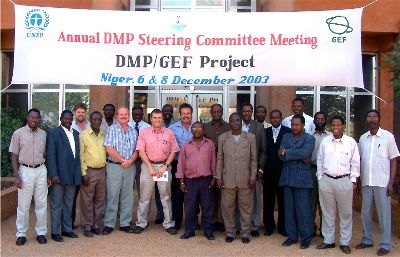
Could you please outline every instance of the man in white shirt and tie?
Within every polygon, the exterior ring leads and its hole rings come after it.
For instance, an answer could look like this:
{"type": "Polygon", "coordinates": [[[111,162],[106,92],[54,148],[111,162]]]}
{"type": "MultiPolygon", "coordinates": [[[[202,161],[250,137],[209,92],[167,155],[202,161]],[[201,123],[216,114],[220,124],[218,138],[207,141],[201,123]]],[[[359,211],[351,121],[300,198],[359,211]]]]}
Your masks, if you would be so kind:
{"type": "Polygon", "coordinates": [[[333,116],[330,123],[331,129],[333,135],[326,137],[321,143],[317,159],[317,175],[319,186],[319,195],[322,212],[322,233],[324,238],[324,242],[316,247],[319,249],[335,248],[335,243],[336,207],[339,211],[340,223],[340,249],[347,254],[351,254],[350,244],[352,233],[352,208],[353,188],[355,188],[356,181],[360,173],[360,157],[356,141],[352,138],[344,135],[345,123],[344,118],[340,116],[333,116]]]}
{"type": "Polygon", "coordinates": [[[303,116],[305,119],[305,124],[304,128],[306,133],[311,133],[315,128],[313,117],[310,116],[304,113],[304,101],[300,98],[295,98],[292,102],[292,107],[293,115],[287,117],[283,120],[282,125],[283,125],[290,128],[291,126],[291,120],[294,115],[297,114],[303,115],[303,116]]]}
{"type": "Polygon", "coordinates": [[[391,249],[391,196],[393,192],[393,186],[395,179],[397,167],[397,162],[396,158],[400,155],[393,134],[386,130],[380,128],[380,113],[376,110],[370,110],[367,114],[366,119],[370,130],[361,136],[359,143],[359,147],[361,158],[361,180],[362,206],[361,215],[364,234],[361,243],[356,246],[356,249],[361,249],[368,248],[373,246],[373,223],[372,219],[373,207],[373,203],[375,203],[382,235],[377,254],[379,256],[386,255],[391,249]]]}

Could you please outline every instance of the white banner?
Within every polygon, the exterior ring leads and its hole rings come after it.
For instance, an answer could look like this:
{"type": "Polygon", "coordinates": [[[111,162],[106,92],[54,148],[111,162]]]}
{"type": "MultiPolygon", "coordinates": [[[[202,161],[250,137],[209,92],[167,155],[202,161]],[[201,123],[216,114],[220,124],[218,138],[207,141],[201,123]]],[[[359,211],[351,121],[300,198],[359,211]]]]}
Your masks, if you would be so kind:
{"type": "Polygon", "coordinates": [[[279,86],[290,85],[363,87],[361,55],[361,23],[362,9],[338,10],[333,11],[248,13],[142,12],[71,9],[39,7],[15,5],[15,43],[13,84],[35,83],[127,86],[132,85],[194,85],[279,86]]]}

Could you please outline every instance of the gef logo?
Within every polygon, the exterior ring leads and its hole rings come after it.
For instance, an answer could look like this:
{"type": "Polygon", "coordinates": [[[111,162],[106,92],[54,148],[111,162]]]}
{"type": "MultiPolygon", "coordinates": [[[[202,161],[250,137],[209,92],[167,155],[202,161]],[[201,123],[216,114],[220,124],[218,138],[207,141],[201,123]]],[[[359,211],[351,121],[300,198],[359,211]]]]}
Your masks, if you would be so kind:
{"type": "Polygon", "coordinates": [[[335,16],[327,19],[326,22],[330,31],[335,34],[340,36],[336,36],[332,37],[332,42],[337,43],[343,43],[346,41],[346,37],[342,36],[344,34],[353,32],[353,28],[350,25],[348,19],[344,16],[335,16]]]}
{"type": "Polygon", "coordinates": [[[26,28],[28,31],[27,33],[27,37],[34,38],[41,38],[43,35],[44,30],[46,29],[49,24],[49,16],[47,12],[43,10],[37,9],[33,9],[28,12],[27,13],[25,17],[25,24],[26,28]]]}

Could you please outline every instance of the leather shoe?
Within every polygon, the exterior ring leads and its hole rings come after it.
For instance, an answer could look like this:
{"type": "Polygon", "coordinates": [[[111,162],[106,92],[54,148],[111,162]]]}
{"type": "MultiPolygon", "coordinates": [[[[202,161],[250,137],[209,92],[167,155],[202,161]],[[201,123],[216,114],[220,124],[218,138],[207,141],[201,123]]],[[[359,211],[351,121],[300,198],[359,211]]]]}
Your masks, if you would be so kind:
{"type": "Polygon", "coordinates": [[[363,249],[373,247],[373,245],[371,244],[365,244],[362,242],[355,247],[357,249],[363,249]]]}
{"type": "Polygon", "coordinates": [[[78,235],[71,231],[72,232],[61,232],[61,235],[66,237],[73,238],[78,238],[78,235]]]}
{"type": "Polygon", "coordinates": [[[214,240],[215,240],[215,236],[212,234],[208,235],[205,235],[206,238],[211,241],[214,240]]]}
{"type": "Polygon", "coordinates": [[[92,228],[91,231],[93,234],[100,235],[102,234],[99,228],[92,228]]]}
{"type": "Polygon", "coordinates": [[[340,245],[340,248],[343,253],[347,254],[351,254],[351,250],[349,246],[347,245],[340,245]]]}
{"type": "Polygon", "coordinates": [[[267,236],[271,236],[273,232],[273,230],[267,229],[264,231],[264,235],[267,236]]]}
{"type": "Polygon", "coordinates": [[[58,234],[51,234],[51,237],[54,241],[59,242],[63,242],[64,241],[62,237],[58,234]]]}
{"type": "Polygon", "coordinates": [[[280,232],[278,233],[285,237],[289,236],[288,235],[284,230],[283,232],[280,232]]]}
{"type": "Polygon", "coordinates": [[[282,246],[289,246],[293,244],[297,243],[297,240],[293,240],[289,238],[285,240],[282,244],[282,246]]]}
{"type": "Polygon", "coordinates": [[[46,244],[47,242],[47,240],[45,236],[43,235],[39,235],[35,237],[37,238],[36,239],[39,244],[46,244]]]}
{"type": "Polygon", "coordinates": [[[119,230],[126,233],[133,233],[134,231],[130,226],[126,226],[124,227],[120,227],[119,230]]]}
{"type": "Polygon", "coordinates": [[[171,235],[176,235],[177,234],[177,230],[173,227],[169,227],[171,228],[167,228],[166,231],[168,233],[171,235]]]}
{"type": "Polygon", "coordinates": [[[108,235],[112,233],[113,232],[113,228],[106,226],[105,226],[103,230],[103,235],[108,235]]]}
{"type": "Polygon", "coordinates": [[[301,242],[300,250],[301,249],[305,249],[309,248],[310,242],[309,240],[305,240],[301,242]]]}
{"type": "Polygon", "coordinates": [[[193,233],[185,233],[179,237],[181,238],[179,239],[184,239],[185,240],[191,238],[189,237],[193,237],[196,235],[193,233]]]}
{"type": "Polygon", "coordinates": [[[386,249],[382,248],[379,248],[378,252],[377,250],[377,255],[380,256],[382,256],[388,254],[390,251],[386,249]]]}
{"type": "Polygon", "coordinates": [[[232,237],[227,236],[225,239],[226,242],[229,243],[233,242],[234,238],[232,237]]]}
{"type": "Polygon", "coordinates": [[[157,219],[153,222],[156,224],[162,224],[163,222],[163,220],[159,219],[157,219]]]}
{"type": "Polygon", "coordinates": [[[250,232],[251,236],[255,237],[259,237],[259,232],[257,230],[253,230],[250,232]]]}
{"type": "Polygon", "coordinates": [[[16,241],[16,245],[21,246],[25,244],[26,242],[26,237],[21,237],[23,236],[19,237],[18,237],[16,241]]]}
{"type": "Polygon", "coordinates": [[[322,250],[330,248],[335,248],[335,244],[334,243],[332,244],[323,243],[321,244],[315,247],[317,248],[315,249],[322,250]]]}
{"type": "Polygon", "coordinates": [[[87,237],[93,237],[93,232],[92,234],[91,230],[84,230],[84,236],[87,237]]]}
{"type": "Polygon", "coordinates": [[[139,226],[136,226],[134,230],[133,231],[134,234],[141,234],[144,230],[145,229],[139,226]]]}
{"type": "Polygon", "coordinates": [[[246,244],[250,243],[250,239],[247,237],[243,237],[242,239],[242,243],[246,244]]]}

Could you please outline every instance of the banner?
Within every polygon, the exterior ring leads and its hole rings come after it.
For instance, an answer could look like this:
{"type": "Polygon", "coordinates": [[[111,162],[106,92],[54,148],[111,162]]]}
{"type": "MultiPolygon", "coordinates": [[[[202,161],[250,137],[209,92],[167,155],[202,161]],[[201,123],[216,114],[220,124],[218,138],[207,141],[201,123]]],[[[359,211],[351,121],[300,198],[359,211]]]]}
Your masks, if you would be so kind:
{"type": "Polygon", "coordinates": [[[13,84],[25,84],[29,83],[127,86],[164,85],[186,86],[190,85],[281,86],[336,86],[363,87],[361,53],[361,24],[362,8],[346,10],[300,12],[211,13],[195,12],[140,12],[51,8],[15,5],[15,43],[13,84]]]}

